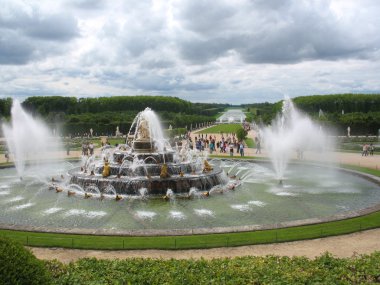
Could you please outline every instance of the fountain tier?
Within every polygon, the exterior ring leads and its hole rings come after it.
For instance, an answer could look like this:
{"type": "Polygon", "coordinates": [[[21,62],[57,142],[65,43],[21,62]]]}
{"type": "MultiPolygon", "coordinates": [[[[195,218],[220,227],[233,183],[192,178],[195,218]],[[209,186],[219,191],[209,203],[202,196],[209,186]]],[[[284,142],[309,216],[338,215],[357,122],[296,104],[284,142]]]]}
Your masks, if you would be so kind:
{"type": "Polygon", "coordinates": [[[215,171],[213,173],[188,175],[182,177],[179,175],[172,175],[167,178],[162,178],[159,176],[152,176],[148,178],[143,176],[129,177],[131,176],[121,176],[119,179],[116,174],[106,178],[99,176],[91,176],[84,174],[76,174],[75,170],[69,174],[72,174],[71,182],[80,185],[85,188],[91,185],[96,185],[101,191],[111,184],[115,189],[117,194],[134,195],[139,195],[139,189],[146,188],[149,195],[165,195],[168,189],[172,189],[173,193],[188,193],[190,189],[194,187],[200,190],[207,190],[212,188],[213,186],[224,183],[223,175],[221,170],[215,171]]]}

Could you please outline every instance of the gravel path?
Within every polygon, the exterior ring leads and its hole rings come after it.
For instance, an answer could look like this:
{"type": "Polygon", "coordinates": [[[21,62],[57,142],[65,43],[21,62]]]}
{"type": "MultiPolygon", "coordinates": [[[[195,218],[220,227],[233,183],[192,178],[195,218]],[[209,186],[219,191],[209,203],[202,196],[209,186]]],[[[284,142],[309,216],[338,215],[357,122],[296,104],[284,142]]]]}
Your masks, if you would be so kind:
{"type": "Polygon", "coordinates": [[[71,262],[81,258],[89,257],[94,257],[100,259],[121,259],[142,257],[140,258],[175,259],[198,259],[203,258],[207,259],[243,256],[264,256],[269,255],[290,256],[305,256],[309,258],[313,258],[327,252],[329,252],[337,257],[350,257],[359,254],[368,254],[376,251],[380,251],[380,229],[375,229],[347,235],[310,240],[291,242],[272,244],[210,249],[198,250],[127,250],[120,251],[90,250],[67,249],[55,248],[31,248],[32,252],[40,259],[57,259],[65,263],[71,262]]]}

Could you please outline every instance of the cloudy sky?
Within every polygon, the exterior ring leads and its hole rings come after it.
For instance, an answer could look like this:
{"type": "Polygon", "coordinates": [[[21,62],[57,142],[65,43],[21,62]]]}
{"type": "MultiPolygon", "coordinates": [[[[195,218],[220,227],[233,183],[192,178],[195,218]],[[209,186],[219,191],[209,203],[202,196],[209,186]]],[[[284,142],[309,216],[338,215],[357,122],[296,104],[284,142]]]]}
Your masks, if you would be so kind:
{"type": "Polygon", "coordinates": [[[374,0],[182,0],[109,0],[0,0],[0,97],[19,97],[55,95],[85,97],[147,94],[175,96],[195,102],[226,102],[234,104],[282,100],[284,94],[293,97],[304,95],[342,93],[380,93],[380,1],[374,0]]]}

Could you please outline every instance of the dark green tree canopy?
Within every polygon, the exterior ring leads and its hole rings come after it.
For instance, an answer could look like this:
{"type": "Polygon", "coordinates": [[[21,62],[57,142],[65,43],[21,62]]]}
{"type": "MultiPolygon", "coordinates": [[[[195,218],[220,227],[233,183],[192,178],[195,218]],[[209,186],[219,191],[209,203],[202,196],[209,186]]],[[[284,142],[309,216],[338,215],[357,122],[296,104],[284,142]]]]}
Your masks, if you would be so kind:
{"type": "MultiPolygon", "coordinates": [[[[149,107],[158,112],[164,125],[183,128],[200,123],[215,121],[218,114],[232,105],[212,103],[192,103],[175,97],[159,96],[147,96],[125,96],[90,98],[82,98],[53,96],[43,97],[29,97],[22,103],[24,107],[34,114],[44,117],[48,123],[62,126],[65,133],[79,133],[88,132],[88,128],[94,128],[100,133],[113,133],[117,125],[123,132],[127,131],[135,115],[147,107],[149,107]]],[[[292,99],[297,107],[325,126],[333,128],[343,135],[348,126],[351,126],[353,135],[377,134],[380,127],[380,94],[336,94],[330,95],[303,96],[292,99]],[[319,110],[323,111],[324,117],[319,116],[319,110]]],[[[240,105],[247,110],[246,116],[249,121],[253,120],[257,123],[266,125],[270,123],[281,110],[282,101],[274,103],[259,103],[240,105]]],[[[11,98],[0,99],[0,118],[9,118],[12,101],[11,98]]]]}

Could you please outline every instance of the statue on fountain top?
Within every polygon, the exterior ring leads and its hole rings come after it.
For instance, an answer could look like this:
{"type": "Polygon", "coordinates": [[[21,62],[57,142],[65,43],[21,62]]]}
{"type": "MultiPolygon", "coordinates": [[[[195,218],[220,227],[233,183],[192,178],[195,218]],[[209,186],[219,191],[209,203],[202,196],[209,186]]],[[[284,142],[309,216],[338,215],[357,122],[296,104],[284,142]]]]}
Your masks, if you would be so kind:
{"type": "Polygon", "coordinates": [[[142,118],[139,123],[137,131],[137,140],[150,140],[149,130],[149,126],[148,121],[144,118],[142,118]]]}
{"type": "Polygon", "coordinates": [[[185,161],[186,159],[187,150],[189,149],[187,149],[188,145],[186,140],[182,145],[182,147],[179,153],[180,155],[181,161],[185,161]]]}

